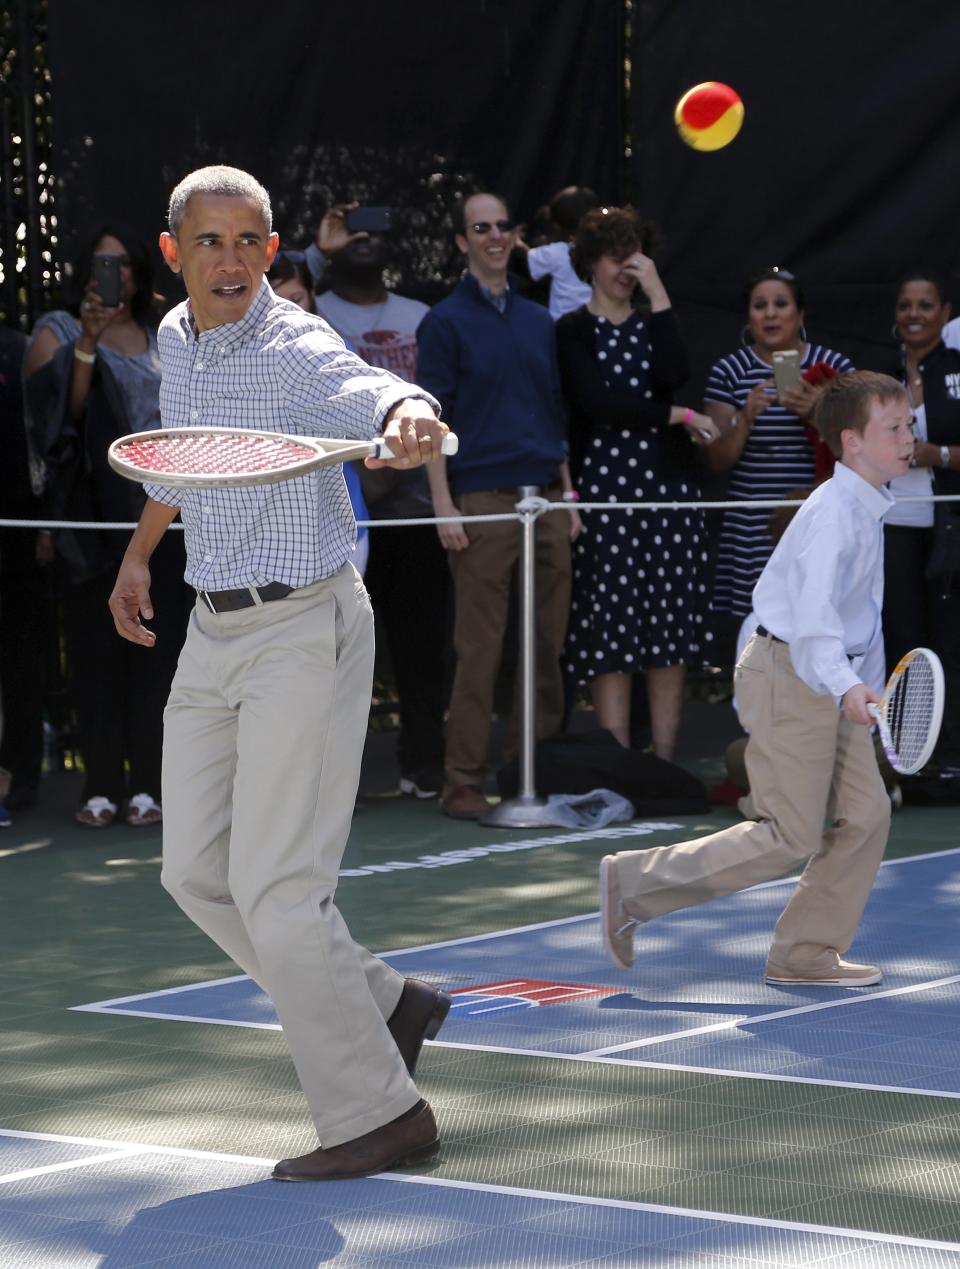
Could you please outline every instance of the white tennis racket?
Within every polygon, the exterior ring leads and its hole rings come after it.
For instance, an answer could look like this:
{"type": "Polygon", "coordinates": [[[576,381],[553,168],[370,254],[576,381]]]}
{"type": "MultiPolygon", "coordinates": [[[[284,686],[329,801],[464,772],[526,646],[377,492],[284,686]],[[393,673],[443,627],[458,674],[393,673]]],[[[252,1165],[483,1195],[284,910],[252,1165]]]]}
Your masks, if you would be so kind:
{"type": "Polygon", "coordinates": [[[876,720],[886,757],[895,771],[907,775],[917,773],[929,760],[939,736],[944,704],[944,677],[941,662],[935,653],[925,648],[915,648],[902,657],[888,679],[880,705],[868,704],[868,711],[876,720]]]}
{"type": "MultiPolygon", "coordinates": [[[[296,436],[290,434],[234,428],[185,427],[139,432],[116,439],[109,447],[107,456],[110,466],[121,475],[132,480],[179,488],[212,488],[248,486],[287,480],[323,467],[370,458],[390,458],[394,456],[382,437],[369,442],[296,436]]],[[[442,453],[450,457],[458,451],[458,438],[450,432],[443,438],[442,453]]]]}

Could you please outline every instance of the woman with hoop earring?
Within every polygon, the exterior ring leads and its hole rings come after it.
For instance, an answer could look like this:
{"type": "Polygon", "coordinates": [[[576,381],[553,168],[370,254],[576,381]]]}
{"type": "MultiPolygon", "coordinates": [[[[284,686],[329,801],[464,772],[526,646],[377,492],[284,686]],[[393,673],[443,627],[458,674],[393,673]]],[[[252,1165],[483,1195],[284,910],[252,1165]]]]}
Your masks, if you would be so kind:
{"type": "MultiPolygon", "coordinates": [[[[740,348],[719,360],[708,374],[704,409],[719,429],[720,437],[706,452],[708,464],[715,472],[730,471],[726,497],[734,501],[782,499],[789,490],[812,487],[816,482],[815,446],[806,425],[821,392],[805,378],[778,397],[773,370],[773,352],[790,349],[798,352],[801,375],[807,377],[816,365],[828,367],[827,376],[855,369],[847,357],[808,339],[804,326],[805,300],[800,284],[791,272],[773,267],[752,275],[745,290],[747,317],[740,348]]],[[[725,511],[719,538],[713,594],[713,611],[743,619],[751,610],[753,588],[774,547],[769,531],[770,509],[725,511]]]]}
{"type": "MultiPolygon", "coordinates": [[[[947,706],[935,755],[941,792],[947,792],[939,776],[955,772],[960,781],[960,721],[950,705],[960,699],[960,515],[959,504],[899,501],[884,520],[884,558],[885,586],[883,620],[888,673],[904,653],[916,646],[931,646],[942,659],[946,681],[947,706]]],[[[900,277],[895,304],[893,333],[900,346],[899,365],[890,372],[905,384],[914,413],[915,449],[911,470],[889,484],[898,499],[960,493],[960,351],[944,345],[944,327],[951,315],[947,283],[934,269],[915,269],[900,277]]]]}

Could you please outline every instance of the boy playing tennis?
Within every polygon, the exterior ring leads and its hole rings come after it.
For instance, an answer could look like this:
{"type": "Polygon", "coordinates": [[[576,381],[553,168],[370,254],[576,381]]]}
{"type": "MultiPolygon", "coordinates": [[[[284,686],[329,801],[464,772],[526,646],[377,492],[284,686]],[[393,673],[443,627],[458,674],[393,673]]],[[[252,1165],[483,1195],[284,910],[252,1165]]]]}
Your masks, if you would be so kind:
{"type": "Polygon", "coordinates": [[[605,948],[616,966],[630,968],[636,927],[652,918],[772,879],[807,861],[793,897],[777,923],[766,967],[766,981],[775,985],[866,986],[881,981],[879,968],[845,962],[887,842],[890,808],[871,742],[867,704],[878,700],[884,669],[881,617],[883,581],[883,517],[895,500],[884,485],[908,469],[913,450],[912,409],[901,385],[887,376],[863,372],[841,375],[828,384],[814,414],[816,428],[840,460],[831,479],[818,487],[798,512],[771,557],[754,590],[753,607],[760,624],[736,666],[735,676],[741,716],[750,733],[745,759],[758,818],[696,840],[650,850],[624,852],[604,857],[600,867],[601,921],[605,948]]]}

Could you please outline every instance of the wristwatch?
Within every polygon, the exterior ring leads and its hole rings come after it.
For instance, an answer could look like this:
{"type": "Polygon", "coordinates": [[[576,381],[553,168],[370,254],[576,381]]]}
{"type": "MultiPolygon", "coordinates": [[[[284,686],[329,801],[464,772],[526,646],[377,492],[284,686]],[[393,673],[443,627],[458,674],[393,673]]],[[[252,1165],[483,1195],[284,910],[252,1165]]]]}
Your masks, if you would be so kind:
{"type": "Polygon", "coordinates": [[[944,468],[950,468],[950,448],[944,444],[939,447],[941,466],[944,468]]]}

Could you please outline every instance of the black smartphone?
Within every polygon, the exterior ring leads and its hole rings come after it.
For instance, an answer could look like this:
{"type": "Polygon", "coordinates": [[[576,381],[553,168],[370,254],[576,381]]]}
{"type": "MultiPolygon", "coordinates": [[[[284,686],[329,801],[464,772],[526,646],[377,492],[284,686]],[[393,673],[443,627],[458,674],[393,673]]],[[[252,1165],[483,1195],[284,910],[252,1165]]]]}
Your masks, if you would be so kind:
{"type": "Polygon", "coordinates": [[[392,208],[368,206],[355,208],[347,212],[345,218],[346,228],[349,233],[365,232],[372,233],[382,233],[390,231],[392,227],[392,208]]]}
{"type": "Polygon", "coordinates": [[[120,256],[104,254],[94,254],[92,275],[99,296],[104,306],[110,308],[119,306],[121,299],[120,256]]]}

